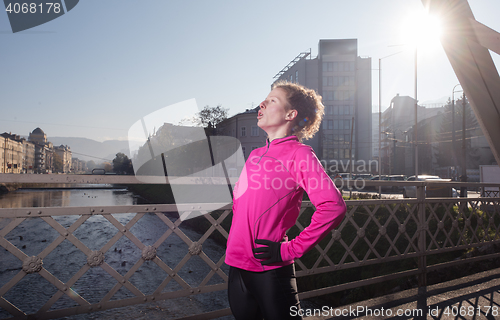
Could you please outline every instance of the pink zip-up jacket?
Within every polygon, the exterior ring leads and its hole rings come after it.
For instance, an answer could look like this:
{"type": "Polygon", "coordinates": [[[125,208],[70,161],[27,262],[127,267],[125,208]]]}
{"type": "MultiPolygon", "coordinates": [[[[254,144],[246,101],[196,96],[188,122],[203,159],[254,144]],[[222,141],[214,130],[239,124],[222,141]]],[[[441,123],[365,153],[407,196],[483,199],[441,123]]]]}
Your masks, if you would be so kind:
{"type": "Polygon", "coordinates": [[[291,264],[319,242],[326,235],[342,221],[346,211],[346,206],[341,194],[323,168],[310,146],[300,143],[296,136],[292,136],[268,141],[265,146],[252,151],[248,158],[234,190],[232,223],[228,239],[225,261],[228,265],[250,271],[265,271],[291,264]],[[256,247],[255,238],[281,242],[281,256],[284,262],[262,266],[259,259],[254,258],[252,249],[256,247]],[[308,194],[310,200],[316,209],[310,224],[295,238],[289,241],[286,236],[286,231],[294,225],[299,215],[304,191],[308,194]]]}

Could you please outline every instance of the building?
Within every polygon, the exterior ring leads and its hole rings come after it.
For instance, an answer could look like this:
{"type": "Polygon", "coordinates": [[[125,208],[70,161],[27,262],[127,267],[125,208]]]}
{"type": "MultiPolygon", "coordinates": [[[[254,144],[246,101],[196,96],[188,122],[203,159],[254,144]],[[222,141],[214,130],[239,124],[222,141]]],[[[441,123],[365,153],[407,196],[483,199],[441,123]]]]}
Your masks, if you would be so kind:
{"type": "Polygon", "coordinates": [[[71,171],[72,163],[72,154],[69,146],[61,145],[59,146],[54,147],[54,152],[61,161],[61,168],[57,168],[60,170],[56,170],[63,173],[68,173],[71,171]]]}
{"type": "Polygon", "coordinates": [[[34,143],[40,144],[41,145],[45,145],[47,142],[47,136],[44,132],[43,130],[38,127],[37,126],[29,135],[29,136],[28,140],[34,143]]]}
{"type": "Polygon", "coordinates": [[[267,136],[265,132],[257,125],[257,116],[259,107],[252,109],[248,109],[244,112],[231,117],[218,124],[217,129],[217,134],[220,135],[235,137],[240,142],[245,159],[247,159],[251,151],[257,148],[264,146],[267,136]]]}
{"type": "Polygon", "coordinates": [[[19,173],[23,172],[23,143],[19,135],[14,135],[10,133],[4,133],[0,134],[1,145],[0,143],[1,150],[0,161],[1,159],[0,168],[0,173],[19,173]]]}
{"type": "Polygon", "coordinates": [[[47,145],[48,144],[47,137],[43,130],[37,127],[29,134],[28,140],[35,145],[35,162],[34,173],[48,173],[47,166],[47,157],[50,152],[49,151],[47,145]]]}
{"type": "MultiPolygon", "coordinates": [[[[389,107],[382,114],[382,121],[381,125],[382,129],[381,146],[380,154],[381,158],[382,174],[399,174],[412,175],[415,171],[413,132],[415,121],[415,99],[408,96],[401,96],[398,94],[392,99],[389,107]]],[[[432,108],[426,108],[417,104],[417,116],[418,122],[434,117],[444,112],[444,107],[432,108]]],[[[423,135],[419,133],[419,144],[423,135]]]]}
{"type": "Polygon", "coordinates": [[[33,173],[34,163],[34,144],[16,134],[6,133],[1,134],[2,143],[0,145],[1,150],[0,153],[0,173],[33,173]]]}
{"type": "Polygon", "coordinates": [[[372,113],[372,159],[379,159],[379,113],[372,113]]]}
{"type": "Polygon", "coordinates": [[[47,140],[47,135],[43,131],[43,130],[38,127],[29,134],[28,140],[34,144],[35,150],[34,173],[51,173],[53,168],[53,156],[54,152],[53,148],[53,144],[47,140]]]}
{"type": "Polygon", "coordinates": [[[77,158],[72,158],[72,164],[71,171],[75,173],[83,173],[87,171],[87,167],[86,162],[77,158]]]}
{"type": "Polygon", "coordinates": [[[31,142],[30,142],[23,138],[22,140],[23,150],[23,172],[26,173],[34,173],[35,165],[35,144],[31,142]]]}
{"type": "Polygon", "coordinates": [[[319,49],[317,58],[311,58],[310,52],[301,53],[275,76],[276,81],[283,80],[298,83],[316,91],[322,96],[325,109],[325,114],[321,130],[317,133],[313,139],[304,141],[312,147],[320,159],[330,163],[334,161],[346,163],[352,158],[357,161],[369,161],[372,157],[372,143],[371,58],[362,58],[357,55],[357,39],[329,39],[319,41],[319,49]]]}

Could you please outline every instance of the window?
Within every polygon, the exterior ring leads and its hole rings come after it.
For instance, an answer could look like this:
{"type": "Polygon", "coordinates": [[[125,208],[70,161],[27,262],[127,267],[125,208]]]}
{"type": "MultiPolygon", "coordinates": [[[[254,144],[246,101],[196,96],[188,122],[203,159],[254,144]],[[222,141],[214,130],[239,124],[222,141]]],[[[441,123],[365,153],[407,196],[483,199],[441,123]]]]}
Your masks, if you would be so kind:
{"type": "Polygon", "coordinates": [[[350,158],[349,149],[345,149],[344,152],[345,158],[350,158]]]}
{"type": "Polygon", "coordinates": [[[338,70],[336,71],[345,71],[344,68],[345,63],[343,62],[338,62],[338,70]]]}
{"type": "Polygon", "coordinates": [[[349,62],[349,71],[355,71],[355,63],[353,62],[349,62]]]}
{"type": "Polygon", "coordinates": [[[355,84],[355,78],[354,76],[350,76],[349,79],[349,84],[350,86],[354,86],[355,84]]]}
{"type": "Polygon", "coordinates": [[[351,120],[343,120],[344,124],[344,129],[350,129],[350,126],[351,120]]]}
{"type": "Polygon", "coordinates": [[[335,130],[339,129],[339,121],[338,120],[334,120],[334,125],[333,129],[335,130]]]}
{"type": "Polygon", "coordinates": [[[332,91],[325,91],[325,97],[327,101],[335,100],[334,99],[334,92],[332,91]]]}
{"type": "Polygon", "coordinates": [[[350,144],[350,134],[345,134],[344,137],[344,143],[346,144],[350,144]]]}
{"type": "Polygon", "coordinates": [[[293,82],[293,75],[290,75],[290,82],[294,83],[293,82]]]}
{"type": "Polygon", "coordinates": [[[259,136],[259,127],[257,126],[252,126],[251,129],[251,136],[259,136]]]}
{"type": "Polygon", "coordinates": [[[325,137],[324,144],[324,146],[332,146],[333,144],[333,136],[335,136],[331,134],[327,134],[323,137],[325,137]]]}
{"type": "Polygon", "coordinates": [[[332,148],[324,148],[323,151],[323,158],[329,159],[333,159],[334,157],[334,149],[332,148]]]}
{"type": "Polygon", "coordinates": [[[295,82],[298,83],[298,69],[295,73],[295,82]]]}
{"type": "Polygon", "coordinates": [[[334,77],[330,76],[324,76],[323,79],[323,86],[333,86],[334,81],[334,77]]]}
{"type": "Polygon", "coordinates": [[[246,127],[242,126],[244,127],[241,127],[241,132],[240,136],[243,137],[247,136],[246,135],[246,127]]]}
{"type": "Polygon", "coordinates": [[[333,120],[328,120],[328,129],[334,129],[333,124],[333,120]]]}
{"type": "Polygon", "coordinates": [[[347,115],[351,114],[350,113],[350,106],[343,106],[344,110],[344,114],[347,115]]]}
{"type": "Polygon", "coordinates": [[[253,146],[252,149],[252,151],[260,147],[256,146],[253,146]]]}
{"type": "Polygon", "coordinates": [[[242,151],[245,158],[246,156],[246,147],[244,146],[242,146],[242,151]]]}
{"type": "Polygon", "coordinates": [[[339,107],[338,106],[334,106],[333,109],[333,113],[334,115],[338,115],[339,113],[339,107]]]}
{"type": "Polygon", "coordinates": [[[339,158],[343,159],[344,157],[344,149],[338,149],[339,153],[339,158]]]}
{"type": "Polygon", "coordinates": [[[343,106],[339,106],[338,109],[339,109],[338,113],[339,115],[343,115],[344,114],[344,110],[343,106]]]}
{"type": "Polygon", "coordinates": [[[326,114],[330,115],[333,114],[334,106],[326,106],[326,114]]]}

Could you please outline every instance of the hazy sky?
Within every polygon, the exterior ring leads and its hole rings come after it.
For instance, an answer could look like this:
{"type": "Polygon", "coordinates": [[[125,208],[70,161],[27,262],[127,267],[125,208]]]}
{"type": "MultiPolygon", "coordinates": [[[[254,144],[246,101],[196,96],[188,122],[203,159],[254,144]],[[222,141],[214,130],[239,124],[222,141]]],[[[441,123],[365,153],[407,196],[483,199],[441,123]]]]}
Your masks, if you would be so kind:
{"type": "MultiPolygon", "coordinates": [[[[316,58],[319,39],[358,38],[358,55],[372,58],[373,109],[378,110],[378,59],[403,50],[403,52],[382,60],[382,110],[387,107],[391,98],[397,94],[414,96],[414,51],[399,45],[407,41],[401,36],[402,25],[412,13],[423,10],[421,0],[388,0],[238,1],[206,0],[200,1],[124,0],[82,0],[74,9],[61,17],[37,27],[13,35],[5,11],[0,12],[0,41],[1,45],[0,76],[0,130],[27,136],[35,127],[41,127],[49,137],[62,136],[85,137],[100,141],[111,139],[127,139],[128,129],[141,118],[168,105],[195,98],[199,107],[222,105],[232,115],[257,105],[268,93],[274,76],[299,53],[310,49],[316,58]]],[[[458,81],[441,47],[419,51],[418,68],[418,100],[424,102],[449,97],[458,81]]],[[[468,0],[477,20],[500,32],[500,0],[468,0]]],[[[498,54],[491,54],[498,66],[498,54]]]]}

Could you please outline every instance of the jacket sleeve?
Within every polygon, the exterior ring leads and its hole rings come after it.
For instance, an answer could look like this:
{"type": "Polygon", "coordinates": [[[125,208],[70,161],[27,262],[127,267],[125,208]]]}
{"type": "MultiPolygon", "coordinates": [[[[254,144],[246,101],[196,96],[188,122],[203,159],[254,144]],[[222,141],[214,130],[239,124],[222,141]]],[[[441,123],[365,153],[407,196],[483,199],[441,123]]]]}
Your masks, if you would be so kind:
{"type": "Polygon", "coordinates": [[[281,247],[281,254],[283,261],[293,260],[299,258],[324,238],[331,230],[339,225],[344,217],[346,212],[346,205],[339,190],[335,186],[331,178],[327,175],[311,147],[301,147],[296,153],[293,162],[290,168],[290,172],[298,185],[303,188],[308,195],[310,200],[316,209],[311,219],[311,223],[295,238],[290,241],[283,243],[281,247]]]}

